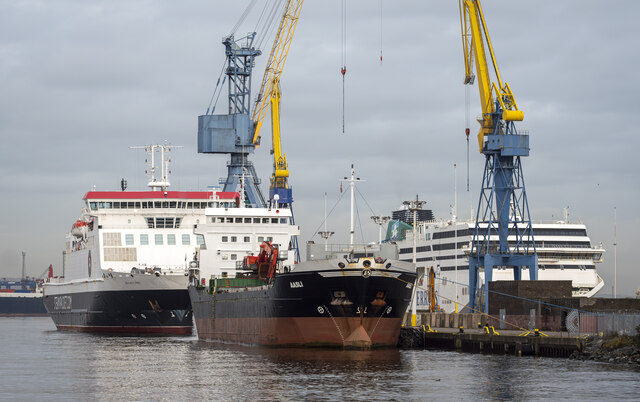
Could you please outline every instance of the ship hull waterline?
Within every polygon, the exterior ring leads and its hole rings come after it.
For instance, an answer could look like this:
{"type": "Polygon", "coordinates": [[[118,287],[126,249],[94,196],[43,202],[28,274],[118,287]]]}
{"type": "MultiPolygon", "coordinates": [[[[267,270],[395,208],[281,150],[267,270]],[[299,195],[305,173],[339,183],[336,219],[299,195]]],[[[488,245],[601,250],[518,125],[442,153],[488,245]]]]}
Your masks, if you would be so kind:
{"type": "Polygon", "coordinates": [[[59,293],[55,295],[45,295],[44,303],[58,330],[111,334],[134,335],[142,334],[155,335],[191,335],[193,330],[193,320],[187,290],[164,290],[124,291],[101,291],[66,293],[59,293]]]}
{"type": "Polygon", "coordinates": [[[189,286],[189,291],[199,339],[203,340],[277,347],[326,347],[364,349],[396,347],[403,317],[411,298],[412,289],[416,277],[415,273],[356,269],[349,270],[291,272],[278,275],[270,284],[259,287],[237,288],[189,286]]]}

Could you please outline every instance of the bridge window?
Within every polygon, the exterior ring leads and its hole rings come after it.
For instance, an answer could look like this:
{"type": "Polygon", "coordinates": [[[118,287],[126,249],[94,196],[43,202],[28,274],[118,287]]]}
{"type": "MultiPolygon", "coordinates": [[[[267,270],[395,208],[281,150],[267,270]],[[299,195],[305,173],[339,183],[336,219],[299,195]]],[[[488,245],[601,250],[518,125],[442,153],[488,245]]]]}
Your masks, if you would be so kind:
{"type": "Polygon", "coordinates": [[[182,245],[190,245],[190,235],[188,234],[182,234],[182,245]]]}

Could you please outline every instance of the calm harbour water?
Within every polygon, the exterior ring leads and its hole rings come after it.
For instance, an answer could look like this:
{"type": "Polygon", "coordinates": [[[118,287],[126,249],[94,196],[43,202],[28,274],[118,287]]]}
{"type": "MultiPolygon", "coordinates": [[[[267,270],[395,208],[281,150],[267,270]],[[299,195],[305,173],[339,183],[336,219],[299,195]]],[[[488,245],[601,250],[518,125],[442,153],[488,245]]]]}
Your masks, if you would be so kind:
{"type": "Polygon", "coordinates": [[[364,352],[331,350],[270,349],[199,342],[196,337],[124,337],[58,332],[50,319],[46,318],[0,318],[0,400],[337,400],[459,400],[541,400],[583,400],[640,399],[640,369],[610,364],[559,359],[486,355],[424,350],[392,350],[364,352]]]}

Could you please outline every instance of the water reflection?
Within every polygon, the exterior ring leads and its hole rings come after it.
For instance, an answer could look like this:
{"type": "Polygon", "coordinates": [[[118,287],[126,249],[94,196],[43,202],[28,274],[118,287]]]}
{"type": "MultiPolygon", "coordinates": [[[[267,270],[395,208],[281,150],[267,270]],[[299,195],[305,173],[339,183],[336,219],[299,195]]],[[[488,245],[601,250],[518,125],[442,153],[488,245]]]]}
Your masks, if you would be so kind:
{"type": "Polygon", "coordinates": [[[8,364],[0,365],[0,399],[17,400],[186,400],[403,400],[450,399],[462,400],[599,399],[637,399],[640,394],[640,369],[626,366],[559,359],[469,354],[453,352],[417,350],[348,351],[313,349],[275,349],[199,342],[196,337],[177,337],[161,338],[104,336],[54,331],[50,319],[13,320],[0,318],[0,353],[8,364]]]}

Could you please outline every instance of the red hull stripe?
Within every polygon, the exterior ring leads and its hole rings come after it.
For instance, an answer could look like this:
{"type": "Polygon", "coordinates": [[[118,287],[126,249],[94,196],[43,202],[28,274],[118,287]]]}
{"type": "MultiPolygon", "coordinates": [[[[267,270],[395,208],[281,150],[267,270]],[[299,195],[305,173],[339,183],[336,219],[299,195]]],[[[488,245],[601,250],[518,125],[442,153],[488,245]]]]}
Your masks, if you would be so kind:
{"type": "Polygon", "coordinates": [[[276,317],[252,318],[236,318],[196,319],[196,326],[200,340],[208,340],[270,346],[327,346],[340,347],[349,346],[348,337],[361,327],[369,338],[372,347],[393,347],[397,346],[401,323],[401,318],[366,318],[362,320],[358,317],[336,317],[332,319],[325,317],[320,318],[304,317],[276,317]]]}
{"type": "MultiPolygon", "coordinates": [[[[124,191],[88,191],[83,199],[88,200],[101,199],[99,200],[120,199],[156,199],[160,200],[173,199],[189,199],[208,200],[212,193],[210,192],[194,192],[172,191],[167,191],[165,197],[165,192],[161,191],[132,191],[128,192],[124,191]]],[[[236,192],[216,192],[217,195],[220,199],[233,200],[240,195],[236,192]]]]}
{"type": "Polygon", "coordinates": [[[163,334],[186,335],[192,335],[192,326],[122,326],[118,327],[114,326],[86,326],[64,325],[60,325],[56,327],[60,330],[83,332],[113,333],[142,334],[163,334]]]}

